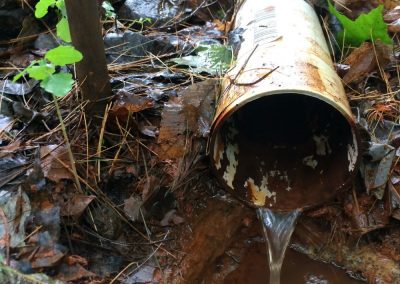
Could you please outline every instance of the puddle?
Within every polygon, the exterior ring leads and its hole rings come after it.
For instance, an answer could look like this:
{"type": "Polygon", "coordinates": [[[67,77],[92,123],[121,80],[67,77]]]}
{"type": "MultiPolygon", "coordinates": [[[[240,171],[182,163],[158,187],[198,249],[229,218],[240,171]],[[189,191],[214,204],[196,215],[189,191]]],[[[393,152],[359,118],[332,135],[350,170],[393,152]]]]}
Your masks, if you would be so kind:
{"type": "MultiPolygon", "coordinates": [[[[283,284],[356,284],[366,283],[361,281],[350,278],[343,270],[332,265],[315,261],[291,249],[287,249],[283,263],[280,283],[283,284]]],[[[263,243],[253,243],[251,247],[243,257],[238,268],[227,275],[222,283],[227,284],[241,284],[245,283],[260,284],[264,284],[269,283],[269,271],[267,261],[267,254],[263,243]]]]}

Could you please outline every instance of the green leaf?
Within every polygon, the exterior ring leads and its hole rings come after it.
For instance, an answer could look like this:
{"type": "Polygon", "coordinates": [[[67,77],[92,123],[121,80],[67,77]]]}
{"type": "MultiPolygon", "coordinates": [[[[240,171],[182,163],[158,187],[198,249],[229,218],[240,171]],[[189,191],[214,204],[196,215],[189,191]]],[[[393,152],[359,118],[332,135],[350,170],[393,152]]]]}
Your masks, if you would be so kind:
{"type": "Polygon", "coordinates": [[[34,65],[39,63],[40,61],[35,60],[31,62],[30,65],[20,72],[13,77],[13,82],[15,82],[25,75],[27,73],[27,69],[28,69],[34,65]]]}
{"type": "Polygon", "coordinates": [[[25,68],[24,70],[20,72],[13,77],[13,82],[16,82],[17,81],[27,73],[25,68]]]}
{"type": "Polygon", "coordinates": [[[53,5],[55,4],[56,0],[40,0],[35,6],[35,17],[37,18],[41,18],[45,16],[48,12],[48,8],[53,5]]]}
{"type": "Polygon", "coordinates": [[[386,44],[392,44],[393,42],[391,38],[389,37],[387,29],[387,25],[384,21],[382,11],[383,13],[383,5],[380,5],[376,8],[372,10],[367,14],[362,14],[356,19],[354,21],[348,18],[344,15],[337,11],[330,1],[328,0],[329,9],[330,13],[334,15],[339,21],[342,25],[343,29],[337,36],[338,42],[343,42],[346,46],[351,45],[349,46],[357,47],[361,45],[364,41],[370,40],[374,41],[379,40],[386,44]]]}
{"type": "Polygon", "coordinates": [[[45,54],[45,58],[54,64],[60,66],[71,64],[81,61],[83,57],[81,53],[72,46],[59,46],[55,48],[50,50],[45,54]]]}
{"type": "Polygon", "coordinates": [[[65,2],[64,0],[56,0],[56,4],[57,8],[61,11],[61,15],[66,18],[67,18],[67,13],[66,9],[65,2]]]}
{"type": "Polygon", "coordinates": [[[35,79],[38,80],[44,80],[55,72],[55,68],[54,65],[44,63],[46,64],[40,65],[35,65],[27,68],[26,71],[27,72],[28,72],[30,77],[35,79]]]}
{"type": "Polygon", "coordinates": [[[212,45],[201,45],[195,50],[198,55],[191,55],[179,58],[172,59],[171,61],[179,65],[183,65],[190,66],[193,72],[198,73],[206,72],[212,75],[216,75],[220,74],[225,71],[229,68],[232,62],[232,52],[231,48],[223,45],[214,44],[212,45]]]}
{"type": "Polygon", "coordinates": [[[102,9],[103,8],[105,12],[105,16],[109,18],[115,18],[116,16],[116,15],[115,11],[113,7],[109,1],[103,1],[102,5],[102,9]]]}
{"type": "Polygon", "coordinates": [[[58,24],[56,25],[57,35],[57,36],[65,42],[71,42],[71,38],[68,21],[65,17],[62,17],[58,24]]]}
{"type": "Polygon", "coordinates": [[[71,74],[69,73],[59,73],[51,75],[44,80],[40,83],[40,86],[48,92],[53,94],[53,95],[61,97],[67,94],[71,91],[74,81],[71,74]]]}

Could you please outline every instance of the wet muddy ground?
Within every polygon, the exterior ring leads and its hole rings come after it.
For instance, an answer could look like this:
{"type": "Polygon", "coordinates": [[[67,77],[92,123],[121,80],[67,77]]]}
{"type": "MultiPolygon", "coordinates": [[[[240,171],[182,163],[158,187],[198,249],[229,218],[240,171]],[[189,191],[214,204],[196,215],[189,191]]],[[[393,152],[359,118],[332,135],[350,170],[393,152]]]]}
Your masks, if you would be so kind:
{"type": "MultiPolygon", "coordinates": [[[[284,261],[281,276],[281,284],[329,284],[348,284],[365,283],[362,281],[356,280],[350,277],[344,270],[329,264],[315,261],[302,254],[297,252],[292,249],[288,249],[284,261]]],[[[224,281],[220,284],[240,284],[244,283],[261,284],[268,283],[269,276],[267,258],[267,254],[263,244],[259,243],[251,246],[245,255],[244,258],[238,268],[234,271],[228,274],[224,281]]]]}

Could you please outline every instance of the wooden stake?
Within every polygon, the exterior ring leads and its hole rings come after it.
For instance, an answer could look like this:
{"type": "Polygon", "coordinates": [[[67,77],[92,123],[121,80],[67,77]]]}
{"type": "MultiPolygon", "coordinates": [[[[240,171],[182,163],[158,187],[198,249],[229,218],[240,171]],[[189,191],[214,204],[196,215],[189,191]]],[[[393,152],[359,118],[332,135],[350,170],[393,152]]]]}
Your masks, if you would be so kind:
{"type": "Polygon", "coordinates": [[[87,109],[91,112],[100,113],[104,112],[107,98],[111,96],[111,89],[107,67],[99,15],[98,0],[65,0],[71,36],[74,47],[83,54],[83,60],[76,64],[76,69],[77,77],[82,93],[83,99],[90,102],[87,109]]]}

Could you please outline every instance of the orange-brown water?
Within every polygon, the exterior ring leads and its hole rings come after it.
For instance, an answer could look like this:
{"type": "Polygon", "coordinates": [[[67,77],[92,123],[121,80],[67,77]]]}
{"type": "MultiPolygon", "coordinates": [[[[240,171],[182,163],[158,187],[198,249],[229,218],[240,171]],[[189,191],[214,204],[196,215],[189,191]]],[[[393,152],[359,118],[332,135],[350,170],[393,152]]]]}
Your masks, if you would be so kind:
{"type": "MultiPolygon", "coordinates": [[[[281,275],[281,284],[360,284],[364,282],[350,278],[345,271],[332,265],[315,261],[291,249],[287,249],[283,263],[281,275]]],[[[238,268],[226,276],[223,284],[266,284],[269,280],[269,273],[267,252],[263,243],[253,243],[242,259],[238,268]]]]}

